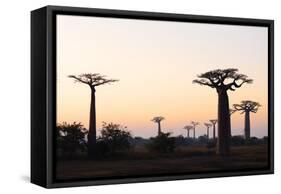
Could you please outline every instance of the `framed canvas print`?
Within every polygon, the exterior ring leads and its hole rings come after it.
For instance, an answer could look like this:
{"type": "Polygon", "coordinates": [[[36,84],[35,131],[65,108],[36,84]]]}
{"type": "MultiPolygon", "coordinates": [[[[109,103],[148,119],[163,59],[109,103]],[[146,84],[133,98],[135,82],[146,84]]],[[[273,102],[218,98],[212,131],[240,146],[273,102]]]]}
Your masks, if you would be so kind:
{"type": "Polygon", "coordinates": [[[49,188],[75,186],[140,182],[245,175],[273,174],[273,21],[269,20],[174,14],[50,6],[31,11],[31,182],[49,188]]]}

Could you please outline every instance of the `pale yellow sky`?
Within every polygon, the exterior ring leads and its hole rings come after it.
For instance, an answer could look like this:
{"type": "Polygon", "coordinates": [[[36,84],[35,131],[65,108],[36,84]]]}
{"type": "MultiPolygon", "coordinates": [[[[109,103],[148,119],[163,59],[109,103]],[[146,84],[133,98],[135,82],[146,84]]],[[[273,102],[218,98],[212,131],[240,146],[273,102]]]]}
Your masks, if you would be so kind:
{"type": "MultiPolygon", "coordinates": [[[[202,123],[197,128],[197,136],[207,133],[203,122],[216,118],[217,112],[217,95],[214,89],[191,83],[198,74],[211,70],[221,68],[238,68],[240,73],[246,74],[254,80],[253,84],[245,85],[234,92],[229,92],[230,105],[247,99],[260,102],[262,106],[258,113],[251,115],[251,121],[252,135],[261,137],[267,135],[267,82],[268,75],[267,62],[267,27],[257,27],[174,22],[90,17],[80,16],[68,16],[58,15],[57,20],[57,122],[71,122],[78,121],[83,123],[88,128],[90,100],[90,88],[83,84],[75,83],[67,76],[71,74],[92,73],[98,73],[121,80],[110,85],[98,86],[96,94],[97,129],[99,130],[103,121],[117,123],[127,126],[134,136],[148,137],[157,135],[157,125],[150,121],[154,116],[162,116],[166,118],[162,123],[163,132],[171,132],[175,135],[187,134],[182,128],[193,120],[202,123]]],[[[243,134],[244,122],[244,116],[236,112],[232,117],[232,135],[243,134]]]]}

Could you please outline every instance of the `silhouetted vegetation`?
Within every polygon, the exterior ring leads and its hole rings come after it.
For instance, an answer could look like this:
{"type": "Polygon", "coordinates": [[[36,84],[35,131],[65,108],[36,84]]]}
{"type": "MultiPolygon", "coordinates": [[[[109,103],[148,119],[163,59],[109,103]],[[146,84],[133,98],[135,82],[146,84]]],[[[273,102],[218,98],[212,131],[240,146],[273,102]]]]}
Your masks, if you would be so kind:
{"type": "MultiPolygon", "coordinates": [[[[75,123],[69,124],[65,123],[57,125],[57,153],[61,162],[68,161],[63,159],[75,158],[74,163],[77,162],[78,166],[84,170],[85,175],[111,175],[114,171],[118,176],[120,173],[129,174],[136,170],[141,174],[143,169],[158,169],[158,172],[176,172],[172,170],[182,171],[181,166],[191,172],[195,171],[197,172],[212,169],[236,168],[239,169],[256,165],[257,167],[264,166],[267,162],[265,153],[268,145],[268,137],[258,138],[254,137],[250,137],[250,112],[256,113],[260,106],[259,103],[251,101],[242,101],[241,104],[233,104],[234,109],[229,108],[228,90],[233,91],[237,88],[239,88],[245,83],[252,83],[253,80],[242,74],[238,74],[238,69],[219,69],[211,71],[198,75],[198,79],[194,80],[193,83],[208,86],[216,90],[218,97],[218,117],[202,124],[207,128],[203,135],[196,137],[196,128],[200,123],[192,120],[191,124],[183,127],[186,131],[186,136],[180,135],[174,137],[169,133],[163,133],[161,123],[165,118],[161,116],[157,116],[150,120],[157,124],[157,133],[156,137],[145,138],[143,137],[133,137],[126,127],[118,124],[103,122],[99,137],[97,137],[96,124],[96,111],[95,98],[96,86],[118,81],[113,79],[107,79],[103,76],[99,74],[83,74],[76,76],[72,75],[68,76],[78,82],[83,83],[89,86],[91,90],[91,97],[90,114],[89,131],[86,130],[81,123],[75,123]],[[245,113],[245,136],[231,136],[231,115],[237,111],[245,113]],[[117,167],[124,171],[111,167],[118,163],[117,167]],[[193,130],[193,137],[190,137],[190,130],[193,130]],[[227,157],[217,157],[216,153],[227,157]],[[216,125],[218,124],[217,135],[216,139],[216,125]],[[170,170],[170,164],[174,164],[170,170]],[[126,171],[131,168],[131,172],[126,171]],[[230,153],[230,145],[232,148],[230,153]],[[85,168],[82,164],[86,164],[85,168]]],[[[66,169],[70,169],[70,174],[78,171],[71,169],[72,165],[71,161],[69,165],[66,169]]]]}
{"type": "Polygon", "coordinates": [[[83,153],[87,151],[87,147],[86,136],[88,132],[83,126],[81,123],[77,123],[75,122],[71,124],[65,122],[57,125],[57,155],[60,157],[73,157],[79,154],[83,153]]]}
{"type": "Polygon", "coordinates": [[[146,143],[146,148],[151,151],[154,152],[159,152],[166,153],[173,152],[175,148],[175,139],[174,137],[170,137],[171,135],[171,133],[161,133],[156,137],[150,138],[150,141],[147,145],[146,143]]]}
{"type": "Polygon", "coordinates": [[[126,127],[124,127],[118,124],[110,123],[103,122],[100,138],[99,136],[97,140],[98,155],[101,156],[106,156],[115,155],[121,152],[127,151],[131,148],[130,140],[132,137],[129,131],[126,130],[126,127]]]}

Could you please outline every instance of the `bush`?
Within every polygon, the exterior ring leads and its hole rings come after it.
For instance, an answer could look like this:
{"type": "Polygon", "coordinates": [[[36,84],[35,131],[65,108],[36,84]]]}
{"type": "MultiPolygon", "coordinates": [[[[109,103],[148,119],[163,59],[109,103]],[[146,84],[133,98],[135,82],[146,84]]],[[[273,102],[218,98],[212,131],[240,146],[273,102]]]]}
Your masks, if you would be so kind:
{"type": "Polygon", "coordinates": [[[73,156],[79,154],[77,153],[82,153],[87,151],[87,144],[85,138],[88,132],[87,131],[83,126],[81,123],[77,123],[75,122],[71,124],[69,124],[65,122],[61,123],[63,124],[58,124],[57,129],[57,152],[59,156],[73,156]]]}
{"type": "Polygon", "coordinates": [[[209,141],[208,142],[206,146],[209,150],[210,149],[215,148],[217,143],[217,139],[213,139],[209,141]]]}
{"type": "Polygon", "coordinates": [[[171,133],[161,133],[161,134],[154,138],[150,138],[150,141],[146,146],[149,151],[158,152],[164,153],[173,152],[175,148],[175,139],[174,137],[170,137],[171,133]]]}
{"type": "Polygon", "coordinates": [[[109,123],[103,122],[101,133],[97,140],[97,149],[100,155],[102,155],[102,156],[115,154],[118,152],[126,151],[131,148],[130,141],[131,137],[132,139],[130,132],[126,131],[126,127],[124,127],[118,124],[109,123]]]}

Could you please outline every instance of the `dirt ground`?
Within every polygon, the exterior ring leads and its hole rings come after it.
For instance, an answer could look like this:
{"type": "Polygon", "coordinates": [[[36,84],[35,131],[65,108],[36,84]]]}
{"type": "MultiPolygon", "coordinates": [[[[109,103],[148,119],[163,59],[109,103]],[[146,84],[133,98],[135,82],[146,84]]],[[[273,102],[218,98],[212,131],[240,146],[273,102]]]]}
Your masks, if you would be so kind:
{"type": "MultiPolygon", "coordinates": [[[[151,157],[147,158],[143,157],[132,159],[121,158],[112,160],[102,160],[98,161],[90,160],[65,160],[57,162],[56,175],[57,180],[66,180],[80,178],[93,178],[119,176],[133,176],[131,175],[143,176],[152,174],[157,175],[172,173],[182,173],[203,172],[225,170],[232,170],[255,169],[267,167],[268,163],[267,145],[257,145],[255,146],[247,146],[233,147],[231,150],[231,155],[228,157],[221,157],[215,154],[214,151],[203,147],[183,149],[167,156],[151,157]],[[191,149],[194,150],[198,150],[195,152],[190,152],[191,149]],[[197,152],[202,154],[196,154],[197,152]]],[[[141,156],[141,153],[137,154],[141,156]]]]}

